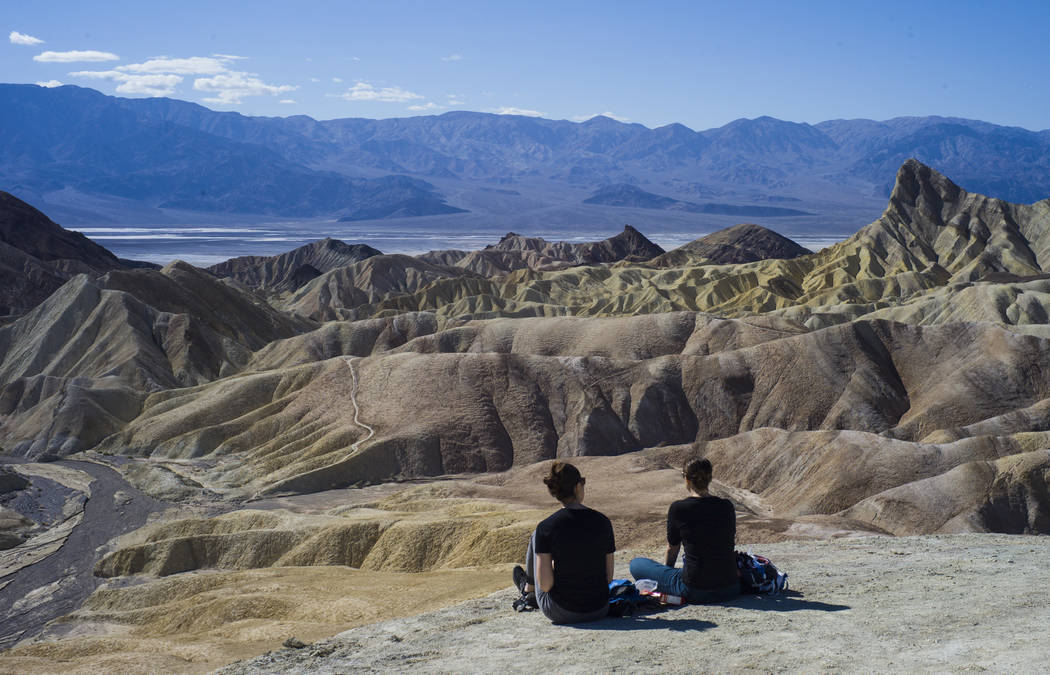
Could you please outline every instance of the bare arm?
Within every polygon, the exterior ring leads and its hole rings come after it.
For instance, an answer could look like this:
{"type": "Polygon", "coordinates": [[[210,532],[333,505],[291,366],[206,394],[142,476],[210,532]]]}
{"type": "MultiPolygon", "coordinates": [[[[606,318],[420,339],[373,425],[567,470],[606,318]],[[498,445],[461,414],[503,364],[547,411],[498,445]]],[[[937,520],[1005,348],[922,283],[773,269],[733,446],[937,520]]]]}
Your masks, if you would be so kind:
{"type": "Polygon", "coordinates": [[[606,562],[607,582],[611,583],[613,579],[614,569],[614,553],[608,553],[606,557],[606,562]]]}
{"type": "Polygon", "coordinates": [[[554,577],[552,555],[549,553],[538,553],[536,557],[535,565],[536,569],[537,583],[540,589],[544,592],[549,592],[552,588],[554,584],[554,577]]]}
{"type": "Polygon", "coordinates": [[[677,561],[680,549],[680,545],[671,545],[669,544],[666,551],[665,560],[665,564],[669,567],[674,567],[677,561]]]}

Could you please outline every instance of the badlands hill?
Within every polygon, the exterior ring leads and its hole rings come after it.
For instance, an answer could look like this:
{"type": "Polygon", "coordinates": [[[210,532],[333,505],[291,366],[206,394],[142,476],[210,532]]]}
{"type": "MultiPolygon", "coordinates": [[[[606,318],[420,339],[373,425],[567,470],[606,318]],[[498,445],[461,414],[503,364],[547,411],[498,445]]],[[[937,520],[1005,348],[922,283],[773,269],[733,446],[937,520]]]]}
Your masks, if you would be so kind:
{"type": "Polygon", "coordinates": [[[498,243],[477,251],[460,251],[456,250],[432,251],[417,257],[423,261],[454,266],[491,278],[517,270],[526,269],[539,270],[624,261],[639,262],[652,259],[664,253],[663,249],[649,241],[644,235],[630,225],[626,225],[620,234],[598,242],[581,243],[561,242],[550,242],[538,237],[524,237],[511,232],[504,236],[498,243]]]}
{"type": "MultiPolygon", "coordinates": [[[[409,615],[504,588],[507,565],[521,558],[526,534],[550,507],[539,480],[549,459],[571,457],[596,484],[589,499],[612,517],[621,549],[655,552],[668,500],[679,493],[681,461],[702,453],[716,463],[717,490],[737,504],[741,544],[846,536],[1050,533],[1050,333],[1049,329],[1050,200],[1023,206],[967,192],[928,167],[911,160],[899,168],[889,204],[880,218],[834,247],[808,254],[770,232],[743,226],[665,254],[632,228],[603,242],[572,244],[509,235],[485,251],[386,256],[328,241],[272,259],[233,261],[211,273],[177,261],[160,270],[117,270],[73,277],[38,306],[0,327],[0,446],[19,458],[1,484],[0,536],[14,546],[0,554],[0,608],[9,618],[0,645],[26,640],[5,656],[17,669],[60,657],[94,669],[158,653],[176,670],[260,653],[293,631],[310,640],[383,618],[409,615]],[[66,545],[74,576],[56,568],[31,598],[16,592],[66,545]],[[158,514],[133,532],[112,528],[125,517],[97,515],[135,502],[158,514]],[[20,623],[27,610],[56,618],[36,645],[27,641],[43,624],[20,623]],[[80,521],[108,534],[101,543],[81,544],[80,521]],[[390,605],[388,589],[403,589],[419,603],[390,605]],[[754,257],[751,262],[727,263],[720,255],[754,257]],[[82,579],[75,594],[57,579],[82,579]],[[332,604],[332,587],[350,594],[332,604]]],[[[897,574],[886,564],[870,573],[897,574]]]]}
{"type": "Polygon", "coordinates": [[[349,245],[337,240],[327,238],[277,256],[249,256],[230,259],[207,269],[220,278],[232,278],[251,288],[278,292],[293,291],[326,272],[358,262],[372,256],[382,254],[378,250],[364,244],[349,245]]]}
{"type": "Polygon", "coordinates": [[[79,233],[65,230],[35,208],[6,192],[0,191],[0,316],[23,313],[38,304],[74,275],[80,273],[97,275],[126,266],[111,253],[79,233]]]}
{"type": "Polygon", "coordinates": [[[695,240],[653,260],[654,265],[665,267],[679,267],[694,263],[708,262],[722,264],[736,264],[768,259],[792,259],[811,253],[809,250],[769,229],[753,224],[741,224],[718,231],[695,240]]]}

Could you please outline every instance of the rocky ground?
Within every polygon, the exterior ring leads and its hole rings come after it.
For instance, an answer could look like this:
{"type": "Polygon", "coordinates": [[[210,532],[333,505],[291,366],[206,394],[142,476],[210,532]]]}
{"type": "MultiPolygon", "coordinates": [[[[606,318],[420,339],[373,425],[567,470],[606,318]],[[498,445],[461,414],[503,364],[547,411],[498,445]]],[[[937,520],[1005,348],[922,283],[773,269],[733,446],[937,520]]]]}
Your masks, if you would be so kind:
{"type": "MultiPolygon", "coordinates": [[[[759,548],[789,572],[792,590],[782,597],[746,597],[723,606],[694,606],[577,626],[553,626],[540,613],[516,614],[509,607],[514,594],[510,589],[430,613],[359,627],[300,649],[280,649],[220,670],[225,675],[265,673],[436,672],[961,672],[971,671],[1011,673],[1041,671],[1050,660],[1050,646],[1045,638],[1050,612],[1050,587],[1044,585],[1048,538],[981,534],[895,538],[866,537],[814,542],[783,542],[759,548]]],[[[627,556],[619,556],[619,573],[623,573],[627,556]]]]}
{"type": "MultiPolygon", "coordinates": [[[[688,607],[575,627],[553,627],[540,614],[511,612],[510,568],[523,551],[526,530],[555,507],[539,481],[545,465],[539,464],[500,474],[392,484],[254,501],[220,517],[165,518],[122,536],[100,552],[100,569],[128,567],[105,581],[78,608],[0,655],[0,673],[203,673],[227,666],[230,673],[401,671],[437,672],[632,671],[666,672],[885,671],[1038,670],[1050,655],[1044,636],[1050,613],[1050,588],[1043,583],[1050,538],[963,533],[907,537],[875,536],[842,517],[777,518],[756,494],[719,484],[714,488],[738,504],[738,546],[768,555],[790,575],[791,593],[777,598],[743,598],[726,606],[688,607]],[[342,548],[342,535],[373,524],[384,534],[370,538],[371,548],[342,548]],[[299,650],[281,647],[291,637],[309,645],[299,650]],[[268,563],[257,558],[268,551],[275,560],[268,563]]],[[[659,556],[666,504],[682,491],[680,474],[649,453],[575,459],[589,480],[587,502],[612,517],[618,538],[617,575],[625,576],[633,555],[659,556]]]]}

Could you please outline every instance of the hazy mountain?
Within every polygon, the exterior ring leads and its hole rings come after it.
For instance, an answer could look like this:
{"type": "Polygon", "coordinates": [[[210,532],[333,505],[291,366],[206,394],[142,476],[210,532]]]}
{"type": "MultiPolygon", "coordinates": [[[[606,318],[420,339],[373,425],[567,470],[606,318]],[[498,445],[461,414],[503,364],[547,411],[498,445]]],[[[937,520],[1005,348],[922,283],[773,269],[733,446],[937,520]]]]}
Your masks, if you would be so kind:
{"type": "Polygon", "coordinates": [[[920,117],[895,119],[884,122],[865,120],[839,120],[820,123],[817,127],[835,140],[852,159],[846,173],[873,181],[878,185],[879,193],[888,195],[894,184],[885,178],[907,159],[914,158],[946,174],[970,191],[994,196],[1014,202],[1030,203],[1050,197],[1050,134],[956,118],[920,117]]]}
{"type": "Polygon", "coordinates": [[[193,104],[165,99],[135,100],[109,97],[92,90],[64,86],[58,93],[30,85],[1,85],[0,90],[0,126],[4,140],[0,145],[0,182],[9,189],[37,194],[72,188],[80,193],[120,197],[161,208],[285,215],[335,214],[353,212],[360,204],[374,208],[384,203],[383,193],[391,189],[396,203],[413,198],[432,198],[435,187],[419,180],[390,181],[352,177],[332,171],[312,168],[287,156],[322,159],[324,146],[299,136],[286,121],[269,124],[231,113],[216,113],[193,104]]]}
{"type": "MultiPolygon", "coordinates": [[[[653,129],[600,117],[581,122],[458,111],[432,116],[378,120],[353,118],[319,121],[306,117],[254,118],[170,99],[122,99],[71,86],[46,89],[30,85],[0,85],[0,186],[47,204],[52,194],[118,197],[157,208],[360,219],[455,213],[466,206],[442,195],[507,183],[536,202],[534,222],[550,222],[552,206],[578,210],[582,191],[619,183],[670,190],[678,201],[721,195],[703,215],[750,216],[734,209],[786,199],[800,200],[800,211],[813,211],[812,224],[818,226],[833,204],[852,205],[889,194],[895,169],[908,157],[918,158],[970,190],[1028,203],[1050,195],[1050,131],[1035,132],[974,121],[933,117],[872,120],[834,120],[811,125],[766,118],[737,120],[717,129],[694,131],[676,123],[653,129]]],[[[503,203],[479,216],[520,215],[520,203],[503,203]]],[[[117,207],[106,207],[114,218],[121,218],[117,207]]]]}
{"type": "Polygon", "coordinates": [[[722,204],[718,203],[705,203],[701,204],[678,200],[654,194],[628,184],[616,184],[602,187],[582,203],[662,210],[676,210],[697,213],[727,215],[742,217],[775,217],[808,215],[807,212],[795,209],[766,206],[722,204]]]}
{"type": "Polygon", "coordinates": [[[339,222],[405,217],[466,213],[467,210],[448,205],[442,195],[436,191],[434,187],[425,181],[405,176],[389,176],[371,181],[357,191],[351,213],[339,218],[339,222]]]}

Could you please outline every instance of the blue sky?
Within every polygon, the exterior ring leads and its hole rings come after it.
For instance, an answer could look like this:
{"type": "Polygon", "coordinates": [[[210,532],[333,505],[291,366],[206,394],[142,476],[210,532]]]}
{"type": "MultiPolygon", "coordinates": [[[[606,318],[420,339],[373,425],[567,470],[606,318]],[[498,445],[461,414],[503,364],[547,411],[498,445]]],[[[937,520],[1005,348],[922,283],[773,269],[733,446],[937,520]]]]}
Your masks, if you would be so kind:
{"type": "Polygon", "coordinates": [[[254,1],[98,2],[56,0],[51,2],[5,2],[0,28],[9,37],[0,47],[0,82],[79,84],[122,96],[164,95],[252,115],[379,118],[469,110],[518,113],[579,120],[601,113],[653,127],[676,121],[701,130],[739,118],[766,115],[795,121],[933,114],[964,117],[1039,130],[1050,128],[1050,61],[1050,2],[784,2],[653,2],[412,2],[254,1]]]}

